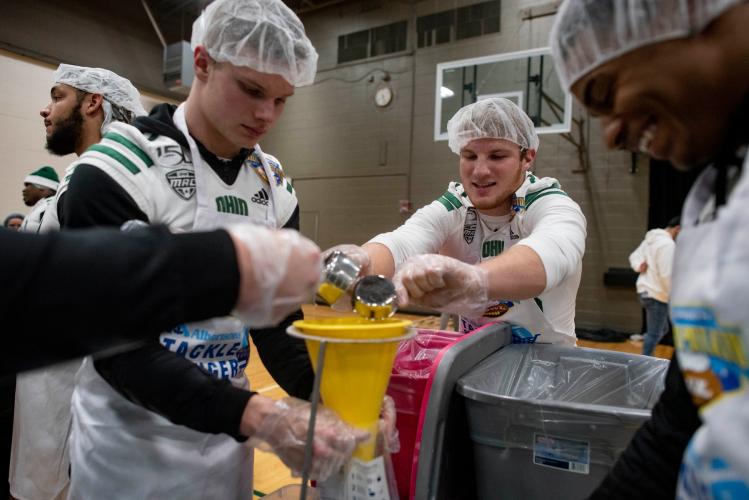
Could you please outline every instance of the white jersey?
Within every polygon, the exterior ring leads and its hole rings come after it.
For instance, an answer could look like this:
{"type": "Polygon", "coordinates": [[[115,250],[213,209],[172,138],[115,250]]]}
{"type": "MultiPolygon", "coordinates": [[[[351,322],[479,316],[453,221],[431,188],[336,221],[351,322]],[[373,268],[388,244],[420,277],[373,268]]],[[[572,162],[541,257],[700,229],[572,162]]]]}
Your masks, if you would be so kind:
{"type": "Polygon", "coordinates": [[[472,264],[495,257],[516,244],[528,246],[538,254],[545,268],[547,284],[545,289],[537,298],[522,301],[512,300],[499,301],[490,307],[482,318],[461,318],[461,331],[470,331],[490,321],[509,321],[526,328],[513,330],[513,342],[575,342],[575,301],[581,275],[586,233],[586,220],[578,205],[566,195],[554,178],[537,178],[533,173],[527,173],[525,181],[514,195],[512,214],[502,217],[493,217],[480,213],[472,204],[461,184],[454,182],[449,184],[448,189],[440,198],[419,210],[395,231],[377,236],[370,241],[385,245],[391,252],[397,267],[413,254],[438,253],[472,264]]]}
{"type": "Polygon", "coordinates": [[[747,307],[749,262],[749,157],[746,158],[741,175],[726,204],[715,211],[714,189],[718,171],[714,168],[707,168],[696,181],[685,202],[681,218],[682,224],[676,246],[670,309],[679,363],[685,383],[694,403],[699,409],[702,425],[694,434],[683,456],[676,495],[680,499],[749,499],[749,323],[749,311],[747,307]]]}
{"type": "MultiPolygon", "coordinates": [[[[129,401],[112,388],[96,371],[88,358],[80,370],[73,398],[73,430],[71,440],[72,472],[70,498],[177,498],[186,499],[215,498],[252,499],[252,448],[228,436],[206,434],[173,424],[165,418],[129,401]]],[[[78,162],[99,168],[120,185],[130,196],[152,224],[164,224],[174,231],[204,230],[224,224],[243,221],[281,228],[291,217],[297,205],[295,194],[278,161],[257,148],[246,161],[233,184],[228,185],[201,159],[193,143],[189,151],[167,136],[146,137],[133,126],[115,122],[101,142],[88,149],[78,162]],[[191,151],[198,154],[196,162],[191,151]]],[[[200,365],[215,377],[229,379],[235,386],[249,388],[244,372],[249,356],[248,327],[232,316],[179,326],[160,336],[160,342],[166,348],[200,365]]],[[[183,115],[179,107],[175,115],[175,125],[183,115]]]]}
{"type": "Polygon", "coordinates": [[[44,214],[39,231],[39,233],[46,233],[59,230],[60,228],[60,223],[58,213],[58,204],[62,196],[67,190],[69,183],[75,169],[77,163],[73,163],[66,168],[66,169],[58,187],[56,194],[51,198],[52,200],[44,214]]]}
{"type": "Polygon", "coordinates": [[[23,232],[34,233],[38,233],[45,213],[54,199],[54,195],[49,197],[40,199],[32,208],[28,215],[24,219],[19,230],[23,232]]]}

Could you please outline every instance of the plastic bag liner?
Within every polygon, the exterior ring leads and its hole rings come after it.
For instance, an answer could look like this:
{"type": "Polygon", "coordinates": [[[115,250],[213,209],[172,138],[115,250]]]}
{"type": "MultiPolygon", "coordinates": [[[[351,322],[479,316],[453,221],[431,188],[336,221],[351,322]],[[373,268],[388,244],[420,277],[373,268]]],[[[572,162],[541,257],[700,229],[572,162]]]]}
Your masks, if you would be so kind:
{"type": "Polygon", "coordinates": [[[510,345],[490,356],[458,381],[457,390],[465,399],[470,433],[473,442],[479,497],[501,488],[504,498],[542,498],[550,491],[563,491],[561,498],[583,498],[600,482],[629,442],[633,434],[650,415],[650,410],[662,393],[668,362],[662,359],[618,352],[553,345],[510,345]]]}
{"type": "Polygon", "coordinates": [[[397,352],[387,393],[394,399],[397,415],[397,427],[400,439],[400,451],[391,455],[399,493],[402,498],[408,498],[419,417],[427,383],[435,360],[442,349],[459,339],[462,335],[457,332],[430,330],[418,330],[417,335],[401,343],[397,352]]]}

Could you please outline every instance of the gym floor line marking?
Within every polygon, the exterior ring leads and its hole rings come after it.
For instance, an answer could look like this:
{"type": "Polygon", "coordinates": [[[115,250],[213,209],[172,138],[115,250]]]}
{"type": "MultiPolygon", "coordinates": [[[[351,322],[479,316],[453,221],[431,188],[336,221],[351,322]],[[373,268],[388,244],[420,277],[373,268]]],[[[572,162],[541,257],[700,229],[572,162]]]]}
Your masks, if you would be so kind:
{"type": "Polygon", "coordinates": [[[268,386],[258,389],[256,392],[260,394],[276,389],[280,387],[278,384],[275,384],[268,386]]]}

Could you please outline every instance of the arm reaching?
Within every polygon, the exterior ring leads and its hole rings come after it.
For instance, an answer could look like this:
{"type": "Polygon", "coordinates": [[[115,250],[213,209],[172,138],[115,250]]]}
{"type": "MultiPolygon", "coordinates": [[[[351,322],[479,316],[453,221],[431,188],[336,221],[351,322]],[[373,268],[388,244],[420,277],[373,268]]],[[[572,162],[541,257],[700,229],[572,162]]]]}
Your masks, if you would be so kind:
{"type": "MultiPolygon", "coordinates": [[[[249,401],[242,419],[240,430],[242,434],[250,437],[250,444],[261,449],[273,452],[291,469],[293,474],[300,475],[304,464],[304,454],[311,404],[291,397],[276,401],[256,394],[249,401]]],[[[331,410],[322,406],[317,409],[315,428],[311,477],[323,481],[339,470],[350,458],[357,444],[369,438],[369,433],[351,427],[345,423],[331,410]]]]}
{"type": "Polygon", "coordinates": [[[481,267],[468,264],[446,256],[431,254],[413,256],[398,268],[394,278],[400,306],[414,304],[437,309],[441,311],[473,317],[482,316],[488,304],[489,276],[487,271],[481,267]]]}

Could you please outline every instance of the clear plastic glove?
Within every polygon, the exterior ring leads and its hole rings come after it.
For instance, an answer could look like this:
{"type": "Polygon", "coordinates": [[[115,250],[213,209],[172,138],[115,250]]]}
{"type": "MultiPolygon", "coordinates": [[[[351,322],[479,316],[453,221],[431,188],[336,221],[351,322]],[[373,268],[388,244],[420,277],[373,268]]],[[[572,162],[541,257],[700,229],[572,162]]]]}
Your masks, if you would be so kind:
{"type": "Polygon", "coordinates": [[[392,454],[400,452],[400,447],[399,434],[396,425],[396,420],[397,416],[394,399],[388,395],[385,395],[383,401],[379,423],[378,450],[381,448],[392,454]]]}
{"type": "Polygon", "coordinates": [[[235,245],[240,273],[240,286],[239,295],[234,314],[254,327],[262,327],[276,325],[291,313],[298,309],[303,302],[311,301],[320,279],[322,268],[322,261],[320,251],[316,244],[296,231],[287,229],[273,230],[258,225],[239,224],[226,227],[235,245]]]}
{"type": "Polygon", "coordinates": [[[451,257],[434,254],[412,256],[397,269],[393,280],[395,285],[400,307],[410,304],[420,305],[448,313],[457,314],[469,317],[481,317],[488,306],[488,273],[479,266],[467,264],[451,257]]]}
{"type": "MultiPolygon", "coordinates": [[[[298,476],[302,474],[305,448],[311,406],[309,402],[293,398],[286,398],[274,402],[271,408],[263,412],[260,422],[254,429],[250,438],[250,444],[260,449],[274,453],[291,469],[293,475],[298,476]]],[[[331,410],[323,406],[318,406],[315,427],[312,465],[310,475],[312,479],[324,481],[339,470],[350,458],[357,444],[369,438],[369,433],[354,428],[346,424],[331,410]]],[[[261,397],[256,395],[251,400],[261,397]]]]}
{"type": "MultiPolygon", "coordinates": [[[[342,244],[329,248],[322,253],[323,263],[331,253],[338,251],[343,253],[361,268],[358,276],[365,276],[370,274],[371,264],[370,258],[366,251],[361,247],[353,244],[342,244]]],[[[351,312],[353,308],[351,293],[350,289],[331,305],[334,310],[351,312]]]]}

